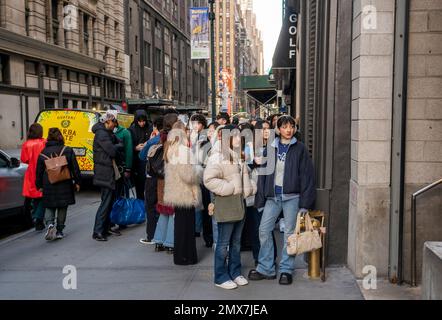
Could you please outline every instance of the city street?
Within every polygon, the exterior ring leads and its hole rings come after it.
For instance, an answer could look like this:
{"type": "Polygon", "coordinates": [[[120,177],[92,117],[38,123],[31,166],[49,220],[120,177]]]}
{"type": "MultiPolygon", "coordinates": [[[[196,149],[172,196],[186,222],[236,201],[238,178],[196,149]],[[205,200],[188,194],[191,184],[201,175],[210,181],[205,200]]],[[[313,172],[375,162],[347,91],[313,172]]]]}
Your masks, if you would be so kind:
{"type": "MultiPolygon", "coordinates": [[[[91,235],[96,210],[99,204],[99,195],[97,191],[86,190],[77,195],[77,204],[69,208],[65,232],[65,239],[47,243],[44,239],[44,232],[36,232],[32,229],[9,237],[0,241],[0,299],[149,299],[170,300],[205,299],[216,300],[248,300],[359,299],[363,298],[352,272],[345,268],[328,268],[328,278],[326,282],[312,281],[305,278],[306,268],[302,258],[298,258],[298,267],[292,286],[280,286],[276,280],[256,282],[232,291],[216,288],[213,283],[213,251],[204,247],[202,239],[198,238],[197,248],[200,262],[194,266],[183,267],[174,265],[172,256],[164,252],[156,253],[153,246],[142,245],[137,241],[145,235],[145,225],[124,229],[121,237],[111,236],[108,242],[99,242],[92,240],[91,235]],[[63,285],[63,268],[68,264],[76,267],[78,281],[76,290],[64,290],[63,285]]],[[[253,266],[251,252],[242,252],[242,259],[244,276],[253,266]]]]}
{"type": "Polygon", "coordinates": [[[442,300],[442,0],[187,0],[68,0],[0,0],[0,300],[95,300],[183,300],[248,301],[295,300],[442,300]],[[146,211],[139,202],[114,200],[132,187],[137,198],[147,195],[149,223],[138,225],[146,211]],[[208,214],[213,215],[219,232],[217,251],[210,248],[212,241],[208,214]],[[117,235],[109,227],[109,212],[114,205],[115,224],[133,224],[117,235]],[[271,247],[275,237],[278,249],[276,262],[271,247]],[[155,226],[154,211],[162,216],[155,226]],[[62,213],[54,223],[55,208],[62,213]],[[286,256],[303,252],[294,259],[286,256]]]}

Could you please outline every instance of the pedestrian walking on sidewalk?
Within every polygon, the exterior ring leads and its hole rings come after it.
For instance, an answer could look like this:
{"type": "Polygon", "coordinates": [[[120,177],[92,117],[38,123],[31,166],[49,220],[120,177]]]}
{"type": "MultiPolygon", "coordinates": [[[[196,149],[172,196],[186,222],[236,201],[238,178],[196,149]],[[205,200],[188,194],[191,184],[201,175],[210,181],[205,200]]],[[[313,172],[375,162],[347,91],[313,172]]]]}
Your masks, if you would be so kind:
{"type": "Polygon", "coordinates": [[[241,258],[240,254],[241,244],[241,237],[245,219],[244,199],[252,195],[256,192],[256,186],[251,179],[249,170],[244,160],[244,155],[241,143],[241,133],[235,126],[230,125],[226,126],[220,126],[215,133],[217,139],[212,148],[206,168],[204,172],[204,184],[215,196],[215,218],[217,221],[218,237],[215,251],[214,264],[214,281],[215,285],[224,289],[234,289],[240,286],[248,285],[248,281],[241,275],[241,258]],[[233,210],[238,216],[232,217],[233,210]],[[222,207],[222,202],[229,207],[222,207]]]}
{"type": "Polygon", "coordinates": [[[190,145],[186,130],[186,126],[180,121],[174,124],[172,131],[169,134],[164,148],[165,166],[165,176],[164,199],[165,204],[174,207],[175,214],[174,233],[174,263],[177,265],[192,265],[198,262],[197,255],[195,233],[195,210],[201,208],[202,204],[200,185],[202,178],[203,169],[198,163],[189,146],[190,145]]]}
{"type": "Polygon", "coordinates": [[[294,137],[296,130],[295,120],[289,116],[283,116],[278,119],[277,126],[281,134],[271,144],[271,151],[274,155],[269,155],[268,159],[274,159],[275,171],[265,175],[260,175],[258,179],[258,191],[255,198],[255,206],[259,211],[263,211],[261,223],[259,228],[260,248],[257,268],[250,271],[249,280],[276,279],[276,271],[272,233],[277,219],[283,209],[285,225],[281,259],[279,266],[280,277],[278,282],[282,285],[291,285],[295,264],[295,257],[288,255],[286,250],[288,237],[293,234],[298,214],[313,209],[316,197],[315,177],[313,165],[307,148],[294,137]]]}
{"type": "Polygon", "coordinates": [[[37,123],[35,123],[30,126],[27,137],[27,141],[23,145],[21,151],[21,157],[20,155],[21,162],[28,164],[24,179],[22,193],[26,200],[26,207],[31,209],[34,226],[36,231],[40,231],[45,228],[44,219],[45,209],[42,202],[42,193],[36,188],[36,173],[37,161],[46,144],[46,140],[43,137],[43,129],[41,125],[37,123]]]}
{"type": "Polygon", "coordinates": [[[48,134],[46,146],[39,157],[37,162],[36,179],[36,186],[43,193],[42,203],[45,210],[45,222],[48,227],[46,232],[45,239],[49,241],[56,239],[62,239],[64,236],[63,232],[67,215],[68,206],[75,204],[75,191],[79,192],[80,188],[80,182],[81,178],[80,171],[73,149],[64,145],[64,139],[62,134],[58,128],[50,128],[48,134]],[[65,156],[67,161],[67,166],[69,170],[71,178],[63,181],[57,182],[52,184],[49,180],[45,164],[45,160],[53,156],[65,156]]]}
{"type": "Polygon", "coordinates": [[[92,238],[98,241],[107,241],[107,237],[110,233],[110,213],[115,200],[115,196],[116,182],[119,178],[119,173],[117,165],[119,152],[124,147],[121,141],[117,138],[113,132],[117,125],[116,115],[113,111],[108,111],[100,118],[100,122],[96,124],[92,127],[92,131],[95,135],[93,145],[94,175],[93,180],[93,184],[101,188],[101,203],[97,211],[92,238]]]}

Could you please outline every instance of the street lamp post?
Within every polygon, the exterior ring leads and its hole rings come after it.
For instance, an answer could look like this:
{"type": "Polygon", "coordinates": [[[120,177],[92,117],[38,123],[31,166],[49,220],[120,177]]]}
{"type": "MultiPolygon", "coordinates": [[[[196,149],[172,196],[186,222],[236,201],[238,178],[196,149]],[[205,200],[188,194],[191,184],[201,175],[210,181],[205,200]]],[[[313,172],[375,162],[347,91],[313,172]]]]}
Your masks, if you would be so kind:
{"type": "Polygon", "coordinates": [[[209,13],[211,28],[211,82],[212,86],[211,84],[212,110],[212,121],[215,122],[216,120],[216,99],[215,66],[215,21],[214,4],[215,0],[209,0],[210,8],[210,15],[209,13]]]}

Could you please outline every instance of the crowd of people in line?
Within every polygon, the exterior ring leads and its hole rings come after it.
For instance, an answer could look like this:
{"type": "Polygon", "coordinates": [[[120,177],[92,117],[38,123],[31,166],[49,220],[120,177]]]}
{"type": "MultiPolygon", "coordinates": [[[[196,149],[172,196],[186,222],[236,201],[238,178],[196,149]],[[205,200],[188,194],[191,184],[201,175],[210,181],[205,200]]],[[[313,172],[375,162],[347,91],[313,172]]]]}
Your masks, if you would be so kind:
{"type": "MultiPolygon", "coordinates": [[[[287,254],[286,245],[288,237],[294,232],[297,214],[313,209],[316,197],[313,165],[308,151],[302,142],[296,119],[287,115],[274,115],[265,120],[260,119],[244,122],[223,113],[218,114],[216,122],[208,124],[204,114],[194,114],[186,124],[173,109],[149,123],[145,110],[137,110],[130,129],[119,126],[116,111],[107,111],[92,128],[94,134],[93,151],[94,171],[93,184],[101,189],[101,202],[96,214],[92,238],[98,241],[107,241],[110,235],[118,236],[128,226],[112,225],[110,215],[114,201],[126,193],[128,181],[136,188],[136,198],[145,201],[146,217],[146,237],[139,240],[143,245],[152,245],[155,251],[173,254],[173,262],[177,265],[193,265],[198,263],[197,237],[202,237],[206,246],[214,249],[214,284],[225,289],[234,289],[248,284],[248,280],[276,279],[278,271],[280,285],[291,285],[296,258],[287,254]],[[242,275],[240,253],[251,249],[256,268],[249,271],[248,278],[242,275]],[[279,218],[284,236],[278,252],[274,229],[279,218]],[[279,254],[280,262],[277,270],[276,259],[279,254]]],[[[47,139],[43,139],[43,128],[36,123],[30,126],[27,140],[22,148],[21,160],[29,164],[23,188],[23,194],[31,205],[36,230],[46,230],[45,240],[63,239],[68,205],[75,204],[75,191],[80,191],[81,175],[73,149],[64,145],[63,137],[59,129],[51,127],[47,139]],[[53,155],[65,155],[71,179],[51,185],[46,172],[44,160],[53,155]]]]}

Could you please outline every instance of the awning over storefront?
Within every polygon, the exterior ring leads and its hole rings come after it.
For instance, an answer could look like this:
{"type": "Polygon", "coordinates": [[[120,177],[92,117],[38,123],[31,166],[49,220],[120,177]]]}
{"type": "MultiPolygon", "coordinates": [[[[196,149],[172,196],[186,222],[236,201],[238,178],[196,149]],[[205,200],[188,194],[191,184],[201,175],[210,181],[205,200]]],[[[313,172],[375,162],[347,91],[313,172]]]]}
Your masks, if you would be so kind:
{"type": "Polygon", "coordinates": [[[284,69],[296,69],[296,56],[298,33],[298,16],[299,10],[296,5],[293,7],[288,7],[285,15],[282,28],[280,33],[275,51],[273,58],[273,70],[284,69]]]}
{"type": "Polygon", "coordinates": [[[267,74],[262,76],[241,76],[241,88],[247,95],[261,104],[271,104],[275,101],[277,94],[276,90],[275,85],[270,83],[267,74]]]}
{"type": "Polygon", "coordinates": [[[171,106],[174,104],[173,101],[169,100],[161,99],[130,99],[126,101],[129,106],[137,105],[152,106],[171,106]]]}
{"type": "Polygon", "coordinates": [[[137,110],[142,109],[147,111],[148,113],[153,112],[158,112],[160,113],[167,109],[171,108],[174,104],[174,102],[170,100],[160,99],[128,99],[127,102],[128,107],[128,111],[129,113],[133,113],[137,110]]]}

